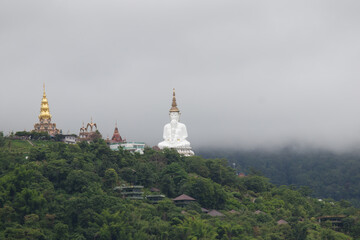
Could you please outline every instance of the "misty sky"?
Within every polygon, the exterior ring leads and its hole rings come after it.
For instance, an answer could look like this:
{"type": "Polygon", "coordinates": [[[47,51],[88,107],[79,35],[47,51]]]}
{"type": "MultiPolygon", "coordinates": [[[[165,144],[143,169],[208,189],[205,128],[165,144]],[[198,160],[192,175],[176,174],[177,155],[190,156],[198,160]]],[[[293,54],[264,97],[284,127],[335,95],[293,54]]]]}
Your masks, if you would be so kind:
{"type": "Polygon", "coordinates": [[[1,0],[0,5],[0,130],[7,134],[11,131],[31,130],[38,117],[42,95],[42,84],[45,83],[53,121],[64,132],[78,133],[83,121],[88,122],[92,116],[104,137],[111,136],[116,120],[122,136],[130,140],[143,141],[152,146],[162,141],[162,128],[169,120],[168,113],[171,104],[172,88],[176,88],[178,105],[182,113],[181,120],[187,127],[192,147],[215,145],[248,148],[266,146],[280,146],[294,142],[335,149],[341,149],[360,145],[360,1],[331,1],[327,0],[289,1],[241,1],[151,0],[127,1],[111,0],[26,1],[1,0]]]}

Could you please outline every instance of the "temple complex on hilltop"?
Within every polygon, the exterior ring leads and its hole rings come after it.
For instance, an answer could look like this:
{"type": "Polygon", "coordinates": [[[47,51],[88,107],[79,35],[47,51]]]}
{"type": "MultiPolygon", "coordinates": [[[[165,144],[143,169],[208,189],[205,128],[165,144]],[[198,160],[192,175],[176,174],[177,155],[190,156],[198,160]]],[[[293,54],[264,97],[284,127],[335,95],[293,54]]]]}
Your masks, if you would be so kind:
{"type": "Polygon", "coordinates": [[[189,142],[186,139],[188,136],[187,130],[185,124],[179,122],[180,118],[180,111],[177,106],[175,94],[175,89],[173,89],[173,93],[172,106],[169,113],[170,117],[170,123],[166,124],[163,131],[163,137],[164,141],[160,142],[157,146],[161,149],[167,148],[176,149],[179,154],[186,156],[193,156],[194,154],[191,147],[189,142]]]}
{"type": "Polygon", "coordinates": [[[93,122],[92,117],[90,123],[87,123],[86,128],[84,125],[84,121],[81,128],[80,129],[79,136],[79,140],[82,141],[91,141],[95,139],[93,138],[100,137],[101,139],[101,136],[99,132],[97,130],[97,124],[93,122]],[[95,136],[98,135],[100,136],[95,136]]]}
{"type": "Polygon", "coordinates": [[[60,130],[56,128],[56,124],[55,123],[51,123],[51,119],[52,117],[50,113],[48,102],[45,91],[45,85],[44,83],[43,90],[43,97],[41,103],[41,107],[39,117],[39,123],[36,123],[34,126],[34,131],[37,132],[46,132],[51,136],[55,136],[55,135],[60,133],[60,130]]]}

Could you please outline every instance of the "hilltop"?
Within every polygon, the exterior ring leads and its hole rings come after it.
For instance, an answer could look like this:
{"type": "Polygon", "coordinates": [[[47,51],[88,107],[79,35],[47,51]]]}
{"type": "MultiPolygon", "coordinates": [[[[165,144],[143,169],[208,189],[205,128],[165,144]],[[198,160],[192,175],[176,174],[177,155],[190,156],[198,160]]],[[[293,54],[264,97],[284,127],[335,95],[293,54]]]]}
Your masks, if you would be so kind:
{"type": "Polygon", "coordinates": [[[143,156],[125,151],[111,151],[104,141],[98,140],[90,144],[84,142],[74,145],[68,145],[58,142],[44,141],[26,145],[26,141],[7,140],[0,152],[0,239],[196,239],[358,239],[360,235],[360,211],[345,201],[320,200],[309,197],[309,189],[284,186],[278,187],[270,183],[268,179],[251,171],[246,177],[238,177],[225,159],[206,159],[198,156],[184,157],[172,150],[158,151],[146,148],[143,156]],[[157,189],[166,197],[155,205],[149,200],[132,200],[124,198],[122,194],[113,189],[118,186],[134,186],[143,185],[144,195],[152,195],[151,189],[157,189]],[[176,206],[172,199],[182,194],[186,194],[197,200],[183,207],[176,206]],[[333,216],[337,221],[326,221],[326,216],[333,216]],[[211,215],[206,211],[217,210],[211,215]],[[6,147],[10,142],[11,150],[6,147]]]}

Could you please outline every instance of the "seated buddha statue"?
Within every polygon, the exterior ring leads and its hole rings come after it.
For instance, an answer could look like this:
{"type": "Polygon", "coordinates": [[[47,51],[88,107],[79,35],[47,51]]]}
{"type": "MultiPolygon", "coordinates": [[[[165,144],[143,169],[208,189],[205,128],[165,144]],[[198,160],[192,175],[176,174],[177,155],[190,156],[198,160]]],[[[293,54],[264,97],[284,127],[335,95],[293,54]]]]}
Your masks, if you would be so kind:
{"type": "Polygon", "coordinates": [[[161,149],[168,148],[173,148],[177,149],[179,153],[183,153],[185,155],[193,155],[195,154],[191,151],[190,142],[186,140],[188,136],[187,130],[185,124],[179,122],[180,116],[180,112],[177,107],[175,95],[175,88],[173,91],[173,97],[172,106],[169,113],[170,119],[170,123],[166,124],[163,131],[163,137],[164,141],[160,142],[157,146],[161,149]]]}

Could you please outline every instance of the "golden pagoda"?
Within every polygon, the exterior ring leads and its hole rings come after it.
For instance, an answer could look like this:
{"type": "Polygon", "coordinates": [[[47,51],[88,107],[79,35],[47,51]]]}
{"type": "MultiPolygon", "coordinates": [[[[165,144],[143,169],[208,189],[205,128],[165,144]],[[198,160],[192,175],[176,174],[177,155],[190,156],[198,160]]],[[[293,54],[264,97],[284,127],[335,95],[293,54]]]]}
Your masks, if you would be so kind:
{"type": "Polygon", "coordinates": [[[39,117],[39,123],[36,123],[34,126],[34,131],[37,132],[46,132],[51,136],[53,136],[60,133],[60,131],[56,128],[56,124],[55,123],[51,123],[51,119],[52,117],[50,113],[48,102],[46,95],[45,88],[45,83],[43,86],[43,97],[41,103],[41,107],[39,117]]]}

